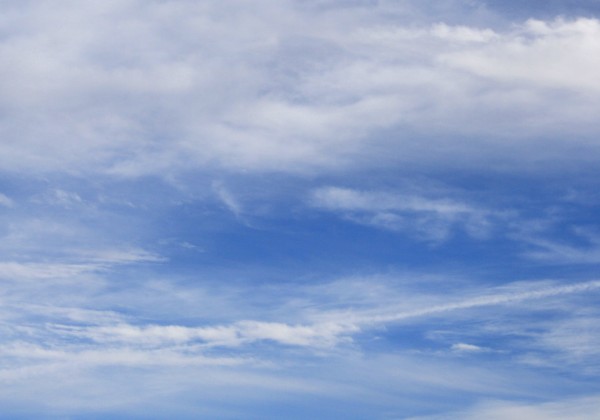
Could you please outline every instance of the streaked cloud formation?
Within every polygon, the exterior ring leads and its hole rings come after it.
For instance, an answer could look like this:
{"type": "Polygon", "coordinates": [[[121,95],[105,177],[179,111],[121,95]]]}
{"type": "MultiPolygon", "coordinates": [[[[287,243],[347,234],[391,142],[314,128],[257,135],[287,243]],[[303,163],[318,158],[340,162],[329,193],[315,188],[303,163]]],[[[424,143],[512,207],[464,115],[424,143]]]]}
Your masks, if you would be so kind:
{"type": "Polygon", "coordinates": [[[412,231],[424,239],[435,242],[443,240],[447,238],[453,225],[460,225],[473,237],[485,237],[491,225],[494,216],[493,212],[473,207],[465,203],[455,201],[446,198],[438,199],[412,195],[405,195],[382,192],[367,192],[335,187],[319,188],[313,195],[313,204],[317,207],[344,214],[349,219],[359,223],[397,231],[407,230],[412,231]]]}
{"type": "Polygon", "coordinates": [[[600,81],[600,8],[589,0],[499,2],[494,0],[392,1],[283,0],[279,1],[24,1],[0,0],[0,337],[0,402],[3,418],[491,418],[598,418],[599,279],[600,241],[598,180],[600,81]]]}

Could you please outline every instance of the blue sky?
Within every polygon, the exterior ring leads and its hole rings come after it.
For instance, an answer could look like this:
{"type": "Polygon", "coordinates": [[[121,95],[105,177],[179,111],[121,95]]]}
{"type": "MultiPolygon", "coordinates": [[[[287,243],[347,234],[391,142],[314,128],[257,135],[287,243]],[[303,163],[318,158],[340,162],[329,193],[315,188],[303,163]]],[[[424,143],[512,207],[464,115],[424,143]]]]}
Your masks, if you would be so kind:
{"type": "Polygon", "coordinates": [[[2,1],[0,12],[0,418],[82,419],[127,418],[516,419],[595,419],[600,417],[600,278],[599,120],[600,98],[600,8],[596,1],[458,1],[213,0],[2,1]]]}

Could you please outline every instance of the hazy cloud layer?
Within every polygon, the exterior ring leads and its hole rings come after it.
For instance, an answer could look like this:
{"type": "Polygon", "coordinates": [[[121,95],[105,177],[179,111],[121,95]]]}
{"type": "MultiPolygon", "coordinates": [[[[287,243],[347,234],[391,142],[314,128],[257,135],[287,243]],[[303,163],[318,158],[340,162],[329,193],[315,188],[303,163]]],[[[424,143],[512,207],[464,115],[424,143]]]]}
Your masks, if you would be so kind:
{"type": "Polygon", "coordinates": [[[0,126],[4,142],[1,166],[12,171],[85,173],[96,172],[126,175],[162,174],[213,167],[231,170],[284,171],[328,170],[349,165],[369,166],[400,161],[420,165],[473,165],[472,159],[503,162],[519,167],[545,159],[564,160],[564,151],[575,157],[598,156],[594,133],[599,128],[593,111],[598,105],[599,38],[600,24],[595,18],[563,18],[519,21],[510,26],[481,27],[465,17],[463,25],[434,14],[426,19],[406,3],[352,4],[344,7],[335,3],[255,2],[251,7],[240,1],[196,3],[182,0],[165,2],[95,2],[77,6],[68,1],[15,4],[4,2],[3,38],[1,42],[3,119],[0,126]],[[530,154],[514,153],[514,149],[538,151],[534,162],[530,154]]]}

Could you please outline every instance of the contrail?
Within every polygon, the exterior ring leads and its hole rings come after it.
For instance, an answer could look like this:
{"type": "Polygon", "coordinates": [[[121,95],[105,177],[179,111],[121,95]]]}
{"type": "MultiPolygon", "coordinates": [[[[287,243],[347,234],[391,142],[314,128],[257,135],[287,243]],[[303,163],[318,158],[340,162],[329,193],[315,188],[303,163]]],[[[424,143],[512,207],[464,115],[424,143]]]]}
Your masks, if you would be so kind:
{"type": "Polygon", "coordinates": [[[499,294],[476,297],[462,301],[440,305],[437,305],[426,308],[386,315],[375,316],[362,318],[357,322],[366,324],[377,323],[387,323],[411,318],[422,317],[450,311],[503,304],[560,295],[577,293],[587,291],[595,290],[600,288],[600,281],[596,280],[571,285],[550,287],[539,290],[516,293],[499,294]]]}

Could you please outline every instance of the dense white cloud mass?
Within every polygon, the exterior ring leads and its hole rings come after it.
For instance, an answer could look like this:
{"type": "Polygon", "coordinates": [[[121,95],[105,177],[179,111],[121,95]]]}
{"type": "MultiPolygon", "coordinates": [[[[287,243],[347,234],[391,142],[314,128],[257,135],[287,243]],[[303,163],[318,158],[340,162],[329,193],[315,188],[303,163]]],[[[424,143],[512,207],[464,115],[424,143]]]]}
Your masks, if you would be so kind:
{"type": "Polygon", "coordinates": [[[600,325],[598,266],[600,262],[600,141],[600,7],[590,1],[400,0],[89,0],[0,0],[0,408],[0,418],[117,418],[380,419],[389,418],[590,419],[598,417],[600,325]]]}
{"type": "Polygon", "coordinates": [[[595,18],[533,20],[493,28],[440,22],[443,16],[421,17],[405,3],[357,3],[344,6],[314,2],[204,2],[178,1],[162,2],[68,2],[4,3],[3,36],[0,48],[2,67],[3,148],[2,167],[13,170],[115,173],[125,175],[160,174],[217,166],[236,171],[300,171],[344,165],[419,161],[447,165],[449,156],[465,165],[476,156],[488,160],[498,153],[510,163],[532,163],[530,156],[511,155],[515,147],[540,149],[557,158],[565,148],[584,147],[598,156],[593,134],[598,127],[596,115],[600,50],[599,23],[595,18]]]}

